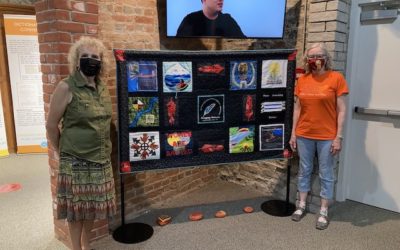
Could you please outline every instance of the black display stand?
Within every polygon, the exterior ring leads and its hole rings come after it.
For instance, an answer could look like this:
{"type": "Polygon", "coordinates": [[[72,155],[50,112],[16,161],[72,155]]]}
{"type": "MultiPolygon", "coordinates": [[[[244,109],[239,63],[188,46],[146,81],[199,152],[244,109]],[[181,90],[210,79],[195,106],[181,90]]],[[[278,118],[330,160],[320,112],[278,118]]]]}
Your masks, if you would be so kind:
{"type": "Polygon", "coordinates": [[[291,158],[289,158],[288,161],[287,166],[287,170],[286,197],[285,201],[281,200],[270,200],[263,203],[262,202],[261,208],[264,212],[268,214],[273,216],[284,217],[289,216],[294,212],[296,208],[295,205],[289,202],[290,186],[290,180],[291,162],[291,158]]]}
{"type": "Polygon", "coordinates": [[[113,239],[121,243],[129,244],[133,244],[142,242],[152,237],[154,231],[151,225],[143,223],[131,223],[125,224],[125,215],[124,192],[124,175],[120,175],[121,199],[121,219],[122,223],[121,226],[116,229],[113,233],[113,239]]]}

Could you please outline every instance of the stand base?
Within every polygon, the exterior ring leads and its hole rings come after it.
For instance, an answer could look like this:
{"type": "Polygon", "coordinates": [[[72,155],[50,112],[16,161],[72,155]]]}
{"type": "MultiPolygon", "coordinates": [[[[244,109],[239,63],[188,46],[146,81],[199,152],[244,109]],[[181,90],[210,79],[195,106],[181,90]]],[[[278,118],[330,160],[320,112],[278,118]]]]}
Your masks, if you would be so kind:
{"type": "Polygon", "coordinates": [[[277,200],[270,200],[263,203],[262,202],[261,208],[264,212],[270,215],[281,217],[284,217],[292,215],[292,214],[296,209],[295,205],[285,201],[277,200]]]}
{"type": "Polygon", "coordinates": [[[145,241],[151,237],[152,237],[154,231],[152,227],[149,225],[142,223],[129,223],[131,224],[126,224],[122,225],[114,231],[113,236],[114,240],[119,241],[117,242],[128,244],[132,244],[139,243],[145,241]]]}

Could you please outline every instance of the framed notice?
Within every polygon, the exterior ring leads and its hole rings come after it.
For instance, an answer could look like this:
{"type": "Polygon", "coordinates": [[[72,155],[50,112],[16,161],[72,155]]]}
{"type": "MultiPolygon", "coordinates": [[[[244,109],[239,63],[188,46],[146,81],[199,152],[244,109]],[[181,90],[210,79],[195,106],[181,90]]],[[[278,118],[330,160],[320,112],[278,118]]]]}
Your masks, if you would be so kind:
{"type": "Polygon", "coordinates": [[[42,74],[40,68],[40,56],[38,39],[36,17],[33,15],[14,15],[4,14],[4,22],[8,60],[8,64],[13,104],[13,108],[17,146],[17,153],[43,153],[47,152],[47,145],[42,86],[42,74]]]}
{"type": "Polygon", "coordinates": [[[120,172],[125,173],[150,170],[238,162],[283,158],[283,151],[289,147],[288,140],[291,129],[293,106],[293,97],[295,70],[294,50],[230,51],[148,51],[114,50],[117,63],[118,114],[119,134],[119,157],[121,165],[120,172]]]}

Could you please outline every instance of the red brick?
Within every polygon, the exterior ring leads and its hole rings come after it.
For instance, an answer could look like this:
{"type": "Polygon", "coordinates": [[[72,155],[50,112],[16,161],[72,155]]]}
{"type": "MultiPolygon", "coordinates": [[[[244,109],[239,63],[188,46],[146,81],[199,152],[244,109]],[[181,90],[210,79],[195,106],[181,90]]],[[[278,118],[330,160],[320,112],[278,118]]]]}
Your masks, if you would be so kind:
{"type": "MultiPolygon", "coordinates": [[[[42,73],[42,81],[44,84],[49,83],[48,76],[47,74],[42,73]]],[[[43,56],[45,56],[44,54],[43,56]]]]}
{"type": "Polygon", "coordinates": [[[60,64],[64,64],[68,62],[65,61],[65,57],[61,56],[61,54],[49,54],[47,55],[46,56],[46,61],[49,63],[60,64]]]}
{"type": "Polygon", "coordinates": [[[46,56],[43,54],[41,54],[40,57],[40,62],[42,63],[46,63],[46,56]]]}
{"type": "Polygon", "coordinates": [[[69,72],[68,65],[62,64],[54,64],[50,67],[52,67],[52,72],[57,73],[55,74],[65,75],[69,74],[69,72]]]}
{"type": "Polygon", "coordinates": [[[85,29],[84,24],[67,22],[63,21],[56,21],[55,24],[56,29],[59,31],[63,31],[75,33],[84,33],[85,31],[85,29]]]}
{"type": "Polygon", "coordinates": [[[43,94],[43,100],[45,103],[49,103],[50,101],[50,95],[46,94],[43,94]]]}
{"type": "Polygon", "coordinates": [[[41,67],[41,72],[44,74],[48,74],[52,73],[52,71],[53,69],[51,65],[46,65],[42,64],[41,67]]]}
{"type": "Polygon", "coordinates": [[[127,16],[123,15],[113,15],[112,18],[114,21],[121,22],[125,22],[127,20],[127,16]]]}
{"type": "Polygon", "coordinates": [[[155,16],[155,9],[145,9],[144,12],[144,16],[155,16]]]}
{"type": "Polygon", "coordinates": [[[71,2],[67,0],[48,0],[49,4],[49,8],[54,9],[60,9],[67,10],[71,10],[71,2]]]}
{"type": "Polygon", "coordinates": [[[38,23],[37,28],[37,30],[39,34],[42,33],[49,32],[51,30],[52,26],[52,24],[48,22],[44,22],[42,23],[38,23]]]}
{"type": "Polygon", "coordinates": [[[49,9],[48,8],[47,2],[49,1],[36,1],[34,5],[36,13],[40,13],[39,12],[49,9]]]}
{"type": "Polygon", "coordinates": [[[86,7],[84,1],[71,1],[71,6],[73,11],[86,12],[86,7]]]}
{"type": "Polygon", "coordinates": [[[63,32],[53,32],[49,33],[39,33],[39,39],[38,37],[40,43],[53,42],[64,42],[71,43],[72,41],[71,35],[69,33],[63,32]]]}
{"type": "Polygon", "coordinates": [[[57,47],[56,51],[53,52],[64,53],[68,53],[70,48],[72,44],[70,43],[58,43],[56,47],[57,47]]]}
{"type": "Polygon", "coordinates": [[[81,13],[76,12],[72,12],[72,21],[83,23],[96,24],[98,24],[98,15],[93,14],[81,13]]]}
{"type": "Polygon", "coordinates": [[[39,24],[50,19],[48,18],[49,14],[52,11],[40,11],[42,12],[37,12],[36,15],[36,20],[38,24],[39,24]]]}
{"type": "Polygon", "coordinates": [[[59,71],[61,75],[68,75],[69,73],[69,66],[64,64],[65,65],[59,65],[59,71]]]}
{"type": "Polygon", "coordinates": [[[91,13],[98,14],[98,5],[96,0],[96,3],[91,3],[87,2],[86,5],[86,11],[87,13],[91,13]]]}
{"type": "Polygon", "coordinates": [[[70,20],[70,12],[66,10],[54,10],[54,9],[52,10],[45,11],[38,13],[37,12],[36,19],[38,23],[40,23],[46,21],[46,20],[52,22],[55,20],[70,20]]]}

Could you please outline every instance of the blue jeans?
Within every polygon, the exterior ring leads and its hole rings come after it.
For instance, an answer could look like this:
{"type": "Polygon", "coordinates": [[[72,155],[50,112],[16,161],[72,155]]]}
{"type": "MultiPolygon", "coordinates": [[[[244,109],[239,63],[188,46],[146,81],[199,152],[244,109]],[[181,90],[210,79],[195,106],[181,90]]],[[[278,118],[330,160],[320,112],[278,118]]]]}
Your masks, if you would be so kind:
{"type": "Polygon", "coordinates": [[[302,137],[297,137],[297,147],[300,160],[299,168],[298,181],[298,191],[303,192],[309,192],[310,190],[311,175],[313,170],[313,162],[315,155],[316,150],[318,155],[319,174],[321,190],[320,193],[320,197],[328,200],[333,198],[334,183],[335,179],[334,172],[334,162],[335,156],[331,154],[330,150],[333,140],[319,140],[309,139],[302,137]]]}

